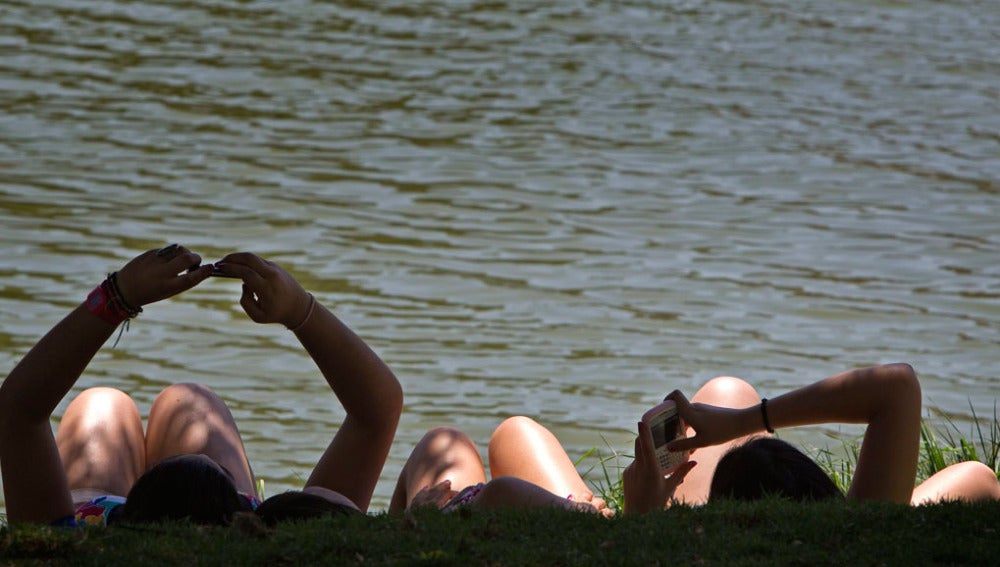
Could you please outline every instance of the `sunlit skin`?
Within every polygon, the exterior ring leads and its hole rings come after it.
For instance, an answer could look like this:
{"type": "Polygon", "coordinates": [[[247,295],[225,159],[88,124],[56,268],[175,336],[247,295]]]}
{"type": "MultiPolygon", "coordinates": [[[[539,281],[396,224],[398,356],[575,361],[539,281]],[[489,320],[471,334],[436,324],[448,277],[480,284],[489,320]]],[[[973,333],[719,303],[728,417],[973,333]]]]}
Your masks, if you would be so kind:
{"type": "MultiPolygon", "coordinates": [[[[981,463],[960,463],[946,468],[914,488],[920,437],[921,389],[916,374],[908,364],[890,364],[843,372],[769,400],[767,404],[768,419],[774,429],[821,423],[854,423],[867,425],[855,472],[847,494],[848,499],[920,504],[949,500],[1000,499],[1000,486],[993,471],[981,463]]],[[[625,512],[630,514],[662,509],[674,501],[695,505],[707,502],[712,478],[719,459],[733,446],[753,436],[766,435],[760,397],[754,388],[740,378],[720,377],[709,381],[689,400],[678,390],[666,396],[677,404],[678,412],[687,425],[687,437],[671,442],[671,450],[690,450],[693,467],[683,473],[681,483],[658,470],[651,435],[641,424],[635,446],[636,458],[624,471],[625,512]]]]}
{"type": "MultiPolygon", "coordinates": [[[[53,411],[117,327],[92,313],[82,303],[47,333],[14,368],[0,387],[0,460],[8,518],[12,522],[50,522],[72,515],[74,505],[101,494],[124,496],[139,476],[165,458],[177,455],[199,455],[223,469],[242,493],[255,494],[255,482],[236,423],[225,402],[204,384],[173,384],[164,389],[152,404],[145,433],[136,404],[122,391],[101,387],[85,390],[70,403],[55,436],[49,424],[53,411]]],[[[215,264],[201,265],[201,257],[182,246],[174,245],[140,254],[117,272],[117,281],[124,299],[132,306],[144,306],[186,291],[216,274],[242,280],[241,307],[257,323],[279,323],[293,331],[344,408],[346,416],[306,482],[306,486],[363,511],[367,509],[393,439],[402,407],[402,389],[390,370],[368,346],[278,265],[250,253],[230,254],[215,264]]]]}
{"type": "Polygon", "coordinates": [[[427,506],[442,507],[454,497],[480,483],[485,483],[467,505],[480,508],[512,508],[555,507],[568,510],[598,513],[610,517],[613,513],[600,498],[595,498],[561,445],[552,433],[532,419],[522,416],[515,416],[505,420],[496,428],[490,439],[488,453],[492,480],[487,481],[485,469],[476,444],[463,432],[453,427],[440,427],[430,430],[416,445],[401,472],[389,508],[390,512],[398,512],[410,507],[427,506]]]}

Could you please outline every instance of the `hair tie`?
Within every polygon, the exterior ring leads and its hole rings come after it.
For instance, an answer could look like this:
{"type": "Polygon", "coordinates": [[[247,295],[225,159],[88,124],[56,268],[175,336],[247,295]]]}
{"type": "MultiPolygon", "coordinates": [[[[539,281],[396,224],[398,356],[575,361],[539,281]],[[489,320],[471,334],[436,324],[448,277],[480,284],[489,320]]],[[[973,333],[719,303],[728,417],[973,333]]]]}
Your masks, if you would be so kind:
{"type": "Polygon", "coordinates": [[[765,430],[769,433],[773,434],[774,430],[770,424],[767,412],[767,398],[763,398],[761,401],[761,410],[762,418],[765,430]]]}

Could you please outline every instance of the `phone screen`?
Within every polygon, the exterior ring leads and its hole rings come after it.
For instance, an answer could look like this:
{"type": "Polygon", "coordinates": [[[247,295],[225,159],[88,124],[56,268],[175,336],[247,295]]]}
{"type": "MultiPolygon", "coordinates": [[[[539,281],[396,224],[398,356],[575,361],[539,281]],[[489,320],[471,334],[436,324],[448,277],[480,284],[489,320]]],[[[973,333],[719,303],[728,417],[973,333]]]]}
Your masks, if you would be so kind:
{"type": "Polygon", "coordinates": [[[654,443],[654,447],[658,448],[668,443],[677,437],[679,426],[679,418],[676,414],[670,415],[665,413],[657,417],[658,418],[649,425],[654,443]]]}
{"type": "Polygon", "coordinates": [[[665,445],[676,439],[684,437],[684,430],[675,405],[672,401],[666,400],[657,406],[647,411],[643,416],[643,422],[649,427],[654,445],[656,457],[662,469],[668,473],[674,470],[688,458],[688,452],[672,452],[667,449],[665,445]]]}

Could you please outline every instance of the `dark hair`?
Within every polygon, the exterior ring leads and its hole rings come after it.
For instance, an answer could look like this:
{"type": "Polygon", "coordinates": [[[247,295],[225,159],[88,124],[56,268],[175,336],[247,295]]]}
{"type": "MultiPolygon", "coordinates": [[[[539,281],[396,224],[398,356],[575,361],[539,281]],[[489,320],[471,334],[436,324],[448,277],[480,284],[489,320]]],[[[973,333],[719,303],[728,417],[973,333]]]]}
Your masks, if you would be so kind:
{"type": "Polygon", "coordinates": [[[730,450],[719,461],[711,483],[709,501],[724,498],[740,500],[755,500],[773,496],[801,501],[843,497],[842,493],[828,476],[815,462],[789,443],[773,437],[756,437],[730,450]]]}
{"type": "Polygon", "coordinates": [[[321,496],[300,491],[288,491],[268,498],[257,507],[256,513],[266,525],[273,526],[280,522],[292,520],[302,520],[316,518],[328,515],[345,515],[362,514],[358,509],[341,504],[333,502],[321,496]]]}
{"type": "Polygon", "coordinates": [[[218,465],[205,456],[197,455],[180,455],[165,459],[152,468],[139,478],[128,493],[121,517],[125,521],[145,523],[186,519],[198,524],[215,525],[227,525],[235,512],[250,510],[245,500],[241,499],[231,477],[218,465]]]}

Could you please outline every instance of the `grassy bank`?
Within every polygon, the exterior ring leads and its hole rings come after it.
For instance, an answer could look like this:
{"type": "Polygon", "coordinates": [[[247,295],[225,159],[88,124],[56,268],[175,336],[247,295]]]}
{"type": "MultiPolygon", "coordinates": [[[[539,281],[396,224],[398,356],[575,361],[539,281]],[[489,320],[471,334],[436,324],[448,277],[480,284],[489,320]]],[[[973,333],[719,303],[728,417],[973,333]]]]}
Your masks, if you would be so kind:
{"type": "MultiPolygon", "coordinates": [[[[723,502],[700,508],[676,507],[662,513],[637,518],[621,517],[609,520],[586,514],[572,514],[554,510],[461,512],[449,515],[427,509],[411,515],[330,518],[267,530],[252,519],[243,519],[226,528],[201,528],[182,524],[83,530],[56,530],[34,526],[6,527],[0,517],[0,565],[53,564],[85,565],[130,564],[268,565],[335,564],[382,565],[661,565],[715,564],[726,565],[779,564],[996,564],[995,553],[1000,540],[1000,503],[946,504],[916,508],[878,503],[831,502],[803,504],[778,501],[751,503],[723,502]]],[[[977,427],[970,441],[952,426],[935,429],[923,426],[919,480],[959,460],[980,460],[999,470],[1000,424],[995,415],[992,424],[977,427]]],[[[590,465],[596,492],[616,507],[621,505],[621,468],[631,460],[627,454],[602,455],[596,449],[580,460],[590,465]]],[[[813,453],[842,488],[850,484],[859,444],[852,441],[838,452],[818,451],[813,453]]]]}
{"type": "Polygon", "coordinates": [[[331,518],[266,530],[246,521],[227,528],[199,528],[180,524],[138,529],[53,530],[31,526],[0,532],[0,563],[96,565],[123,564],[275,565],[334,564],[381,565],[526,565],[853,564],[995,564],[1000,504],[959,505],[951,504],[917,508],[884,504],[830,503],[799,504],[767,500],[753,504],[723,503],[696,509],[680,507],[657,514],[608,520],[593,515],[547,510],[513,511],[480,511],[447,515],[429,509],[412,515],[331,518]]]}

